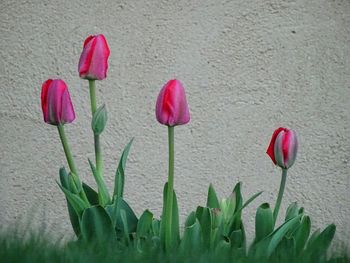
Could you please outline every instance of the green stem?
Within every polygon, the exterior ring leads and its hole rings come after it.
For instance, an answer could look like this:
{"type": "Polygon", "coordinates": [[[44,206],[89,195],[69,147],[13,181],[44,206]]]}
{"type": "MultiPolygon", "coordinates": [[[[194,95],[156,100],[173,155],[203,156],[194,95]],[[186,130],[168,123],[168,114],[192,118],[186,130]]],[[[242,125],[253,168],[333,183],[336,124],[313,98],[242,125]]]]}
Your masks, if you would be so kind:
{"type": "Polygon", "coordinates": [[[100,140],[99,135],[95,135],[94,133],[95,154],[96,162],[96,169],[98,173],[102,180],[103,170],[103,163],[101,149],[100,140]]]}
{"type": "Polygon", "coordinates": [[[97,108],[96,98],[95,85],[95,80],[89,80],[89,84],[90,96],[91,107],[92,115],[94,114],[97,108]]]}
{"type": "MultiPolygon", "coordinates": [[[[103,173],[103,163],[101,150],[100,143],[99,135],[94,135],[95,157],[96,164],[96,168],[100,176],[102,177],[103,173]]],[[[96,95],[95,80],[89,80],[90,99],[91,105],[91,107],[92,117],[96,111],[97,107],[96,99],[96,95]]]]}
{"type": "Polygon", "coordinates": [[[287,175],[287,169],[282,169],[282,174],[280,186],[277,200],[276,201],[275,207],[273,213],[274,220],[274,224],[275,224],[277,219],[281,203],[285,187],[287,175]]]}
{"type": "Polygon", "coordinates": [[[70,148],[68,144],[67,138],[65,134],[64,127],[61,123],[57,126],[59,134],[63,147],[66,157],[70,170],[72,173],[77,174],[77,171],[70,148]]]}
{"type": "Polygon", "coordinates": [[[173,201],[173,195],[174,173],[174,127],[169,126],[168,129],[169,154],[169,167],[168,182],[167,193],[166,214],[166,223],[165,242],[165,246],[167,251],[171,250],[172,236],[172,223],[173,201]]]}
{"type": "MultiPolygon", "coordinates": [[[[100,140],[100,136],[96,134],[94,134],[94,141],[95,155],[96,169],[97,173],[95,179],[99,189],[100,202],[103,206],[104,205],[108,204],[110,201],[110,197],[107,188],[103,179],[103,163],[101,145],[100,140]]],[[[89,80],[90,99],[92,116],[93,117],[97,109],[96,95],[95,80],[89,80]]]]}
{"type": "Polygon", "coordinates": [[[89,203],[89,202],[86,195],[84,189],[83,191],[82,187],[77,171],[74,161],[68,142],[65,132],[64,127],[65,126],[61,124],[57,125],[57,126],[59,134],[63,147],[70,170],[74,175],[73,176],[79,181],[76,183],[80,184],[78,186],[80,190],[80,194],[81,196],[88,205],[89,203]]]}

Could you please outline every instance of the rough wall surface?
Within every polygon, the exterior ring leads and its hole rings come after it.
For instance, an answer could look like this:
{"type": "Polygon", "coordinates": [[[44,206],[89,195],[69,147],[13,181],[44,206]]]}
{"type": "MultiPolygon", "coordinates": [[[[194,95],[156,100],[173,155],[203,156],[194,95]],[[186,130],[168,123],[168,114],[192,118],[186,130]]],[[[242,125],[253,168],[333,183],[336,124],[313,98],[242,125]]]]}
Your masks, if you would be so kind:
{"type": "Polygon", "coordinates": [[[213,183],[221,197],[228,195],[236,182],[242,181],[245,198],[263,189],[265,193],[244,212],[251,235],[254,224],[254,211],[261,202],[275,202],[281,174],[265,153],[272,131],[279,126],[288,126],[298,131],[300,143],[298,159],[290,171],[282,210],[283,214],[289,202],[298,201],[312,217],[314,226],[322,228],[333,221],[337,226],[336,240],[339,244],[350,239],[350,2],[346,0],[308,0],[234,1],[220,0],[138,1],[134,0],[116,1],[52,1],[40,0],[26,1],[0,0],[0,24],[1,90],[0,105],[1,137],[0,166],[0,224],[6,226],[18,221],[20,217],[31,220],[34,226],[44,225],[52,232],[69,236],[72,232],[68,219],[64,197],[54,181],[58,178],[58,168],[66,163],[55,127],[43,124],[40,106],[41,83],[48,78],[63,78],[69,86],[77,116],[76,122],[66,128],[73,152],[84,179],[93,185],[92,176],[88,169],[87,158],[93,158],[92,136],[90,130],[90,112],[87,82],[78,78],[77,65],[83,41],[88,34],[104,33],[111,48],[108,79],[97,83],[99,103],[105,102],[109,112],[108,127],[102,135],[107,182],[111,187],[120,152],[133,135],[135,140],[127,165],[126,198],[139,215],[147,207],[159,217],[162,204],[162,189],[167,176],[167,128],[155,122],[154,109],[156,97],[162,85],[170,78],[180,78],[186,87],[192,120],[189,125],[176,128],[176,172],[175,184],[182,218],[198,205],[204,203],[208,185],[213,183]]]}

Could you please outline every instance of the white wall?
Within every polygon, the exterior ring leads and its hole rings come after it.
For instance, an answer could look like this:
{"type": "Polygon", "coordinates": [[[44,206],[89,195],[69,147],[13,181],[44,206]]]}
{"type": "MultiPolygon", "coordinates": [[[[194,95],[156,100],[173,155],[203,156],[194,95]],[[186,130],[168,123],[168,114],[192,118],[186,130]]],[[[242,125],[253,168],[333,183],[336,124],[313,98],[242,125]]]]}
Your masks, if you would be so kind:
{"type": "Polygon", "coordinates": [[[186,88],[192,120],[189,125],[176,128],[176,175],[175,182],[182,219],[199,204],[204,204],[208,184],[212,182],[222,197],[228,195],[236,182],[243,181],[245,198],[263,189],[265,193],[245,211],[244,217],[253,232],[255,209],[263,202],[275,203],[281,172],[275,168],[265,152],[273,130],[279,126],[287,126],[298,131],[300,143],[299,155],[289,174],[282,213],[289,202],[298,201],[312,217],[314,226],[323,228],[334,221],[338,225],[336,239],[339,244],[350,239],[350,135],[350,2],[346,0],[214,1],[110,1],[24,1],[2,0],[0,4],[0,58],[1,94],[0,98],[1,142],[0,161],[0,224],[7,226],[16,221],[21,215],[32,220],[34,225],[44,224],[55,233],[71,235],[64,198],[55,182],[58,177],[58,168],[66,163],[55,127],[43,123],[40,105],[41,83],[48,78],[62,77],[69,86],[77,116],[75,124],[65,126],[81,174],[86,181],[94,183],[88,168],[87,157],[93,158],[92,136],[90,130],[90,112],[87,82],[78,78],[77,65],[83,41],[88,34],[104,33],[111,48],[109,77],[98,84],[98,103],[106,102],[109,113],[108,126],[102,137],[108,186],[112,187],[115,168],[122,149],[131,137],[136,136],[127,167],[126,198],[139,215],[146,207],[159,216],[162,203],[162,189],[167,176],[167,129],[156,122],[154,114],[155,100],[162,85],[169,79],[175,77],[181,79],[186,88]]]}

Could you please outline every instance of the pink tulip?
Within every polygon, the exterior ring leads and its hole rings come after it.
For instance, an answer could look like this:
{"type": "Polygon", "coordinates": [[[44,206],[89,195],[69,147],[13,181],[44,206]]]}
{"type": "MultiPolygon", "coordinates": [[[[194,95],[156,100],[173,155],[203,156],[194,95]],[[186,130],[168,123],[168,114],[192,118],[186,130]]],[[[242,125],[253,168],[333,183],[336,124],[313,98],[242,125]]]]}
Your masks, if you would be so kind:
{"type": "Polygon", "coordinates": [[[75,114],[68,89],[64,81],[60,79],[49,79],[44,82],[42,86],[41,97],[41,101],[44,120],[45,122],[53,125],[57,125],[61,124],[70,123],[75,119],[75,114]]]}
{"type": "Polygon", "coordinates": [[[285,128],[279,127],[281,128],[276,129],[273,134],[271,140],[270,144],[267,150],[267,153],[275,164],[279,166],[284,169],[290,168],[294,163],[296,158],[298,145],[297,136],[295,131],[285,128]]]}
{"type": "Polygon", "coordinates": [[[164,85],[159,94],[156,105],[156,117],[158,121],[162,124],[169,126],[173,126],[187,124],[190,120],[190,115],[188,105],[186,99],[185,91],[180,81],[175,79],[169,81],[164,85]]]}
{"type": "Polygon", "coordinates": [[[107,75],[108,63],[108,59],[110,52],[107,42],[103,34],[94,36],[90,36],[85,40],[82,53],[80,57],[78,69],[80,77],[84,79],[94,80],[98,79],[99,80],[105,79],[107,75]]]}

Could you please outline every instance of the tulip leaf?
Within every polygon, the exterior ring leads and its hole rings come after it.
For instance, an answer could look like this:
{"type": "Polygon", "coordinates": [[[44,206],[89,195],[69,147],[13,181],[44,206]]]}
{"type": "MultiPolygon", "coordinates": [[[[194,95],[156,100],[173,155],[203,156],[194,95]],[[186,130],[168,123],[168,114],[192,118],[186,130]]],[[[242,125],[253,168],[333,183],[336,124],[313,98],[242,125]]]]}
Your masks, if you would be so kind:
{"type": "MultiPolygon", "coordinates": [[[[75,234],[76,234],[77,237],[79,237],[81,233],[80,228],[79,217],[77,213],[71,204],[68,200],[67,196],[66,199],[68,210],[70,221],[75,234]]],[[[60,180],[62,187],[68,189],[68,175],[64,167],[61,167],[59,171],[60,180]]]]}
{"type": "MultiPolygon", "coordinates": [[[[172,209],[173,207],[172,216],[172,222],[171,226],[172,238],[170,246],[172,247],[176,247],[180,240],[179,227],[179,216],[177,200],[176,194],[174,190],[173,191],[173,202],[172,209]]],[[[166,218],[166,210],[168,185],[168,183],[165,183],[163,191],[163,207],[160,225],[160,239],[163,246],[165,245],[165,234],[167,225],[166,218]]]]}
{"type": "Polygon", "coordinates": [[[187,252],[186,250],[190,249],[191,251],[195,251],[200,249],[201,245],[201,227],[199,222],[197,218],[196,217],[196,213],[192,212],[188,217],[185,223],[185,226],[183,238],[181,240],[180,249],[183,251],[187,252]]]}
{"type": "Polygon", "coordinates": [[[152,229],[153,215],[149,210],[145,210],[141,216],[140,217],[138,221],[136,233],[138,238],[145,237],[150,233],[152,229]]]}
{"type": "Polygon", "coordinates": [[[224,238],[219,241],[215,249],[215,254],[218,256],[226,258],[229,258],[229,254],[231,249],[231,243],[229,239],[228,238],[224,238]]]}
{"type": "Polygon", "coordinates": [[[159,237],[160,235],[160,224],[161,224],[160,220],[156,219],[153,218],[152,223],[152,232],[153,236],[159,237]]]}
{"type": "Polygon", "coordinates": [[[329,225],[327,228],[319,234],[318,233],[320,232],[316,231],[310,238],[309,242],[307,246],[307,258],[310,262],[314,262],[313,258],[317,259],[323,254],[325,254],[333,239],[335,234],[336,228],[337,227],[333,224],[329,225]]]}
{"type": "Polygon", "coordinates": [[[112,240],[115,238],[115,232],[110,218],[108,214],[103,207],[99,206],[93,206],[84,210],[84,212],[82,216],[81,225],[82,236],[85,240],[90,241],[100,242],[104,242],[112,240]]]}
{"type": "Polygon", "coordinates": [[[245,242],[244,234],[242,230],[243,229],[237,229],[239,230],[232,231],[231,236],[230,234],[231,246],[234,248],[240,248],[244,246],[244,242],[245,242]]]}
{"type": "Polygon", "coordinates": [[[100,203],[103,207],[104,206],[110,203],[110,197],[107,188],[103,179],[90,159],[88,159],[89,164],[96,182],[98,187],[98,193],[99,205],[100,203]]]}
{"type": "Polygon", "coordinates": [[[118,198],[123,197],[124,186],[125,180],[125,170],[127,158],[134,138],[132,138],[123,151],[118,166],[115,176],[115,180],[114,191],[113,196],[117,196],[118,198]]]}
{"type": "Polygon", "coordinates": [[[88,185],[87,184],[83,182],[82,185],[84,191],[91,205],[98,205],[99,203],[98,197],[98,193],[88,185]]]}
{"type": "Polygon", "coordinates": [[[286,214],[285,221],[287,221],[299,215],[299,211],[298,207],[297,202],[292,202],[294,203],[291,203],[287,209],[286,214]]]}
{"type": "Polygon", "coordinates": [[[295,217],[286,222],[272,233],[271,235],[270,233],[271,239],[271,240],[269,243],[267,250],[267,255],[270,256],[274,251],[277,246],[282,239],[287,233],[290,229],[292,229],[297,225],[299,224],[300,217],[295,217]]]}
{"type": "Polygon", "coordinates": [[[196,216],[200,224],[202,233],[204,246],[207,248],[211,247],[210,246],[212,235],[212,214],[210,208],[198,206],[196,212],[196,216]]]}
{"type": "Polygon", "coordinates": [[[121,209],[120,212],[121,223],[122,227],[121,227],[123,230],[124,236],[126,239],[128,245],[130,242],[129,229],[129,225],[126,213],[127,212],[123,209],[121,209]]]}
{"type": "Polygon", "coordinates": [[[67,199],[67,200],[70,204],[79,217],[81,216],[85,208],[89,207],[88,206],[77,194],[74,194],[62,186],[56,181],[59,186],[64,193],[67,199]]]}
{"type": "Polygon", "coordinates": [[[255,234],[256,232],[255,241],[253,242],[258,242],[263,239],[271,233],[273,232],[274,224],[273,213],[268,203],[263,203],[265,204],[260,205],[258,209],[257,209],[255,221],[255,234]]]}
{"type": "Polygon", "coordinates": [[[217,195],[212,184],[211,183],[208,190],[207,203],[207,207],[212,208],[220,208],[220,205],[218,200],[217,195]]]}
{"type": "Polygon", "coordinates": [[[110,205],[106,205],[106,210],[109,215],[111,219],[112,225],[114,226],[119,237],[135,232],[137,228],[138,220],[135,214],[126,201],[125,201],[121,198],[115,198],[114,202],[110,205]],[[123,210],[125,211],[126,221],[126,225],[123,221],[121,217],[121,211],[123,210]],[[125,227],[127,224],[127,231],[125,232],[126,228],[125,227]]]}
{"type": "Polygon", "coordinates": [[[296,243],[296,253],[299,254],[304,248],[308,238],[310,234],[311,224],[311,222],[309,216],[304,216],[300,225],[300,226],[293,235],[295,239],[296,243]]]}

